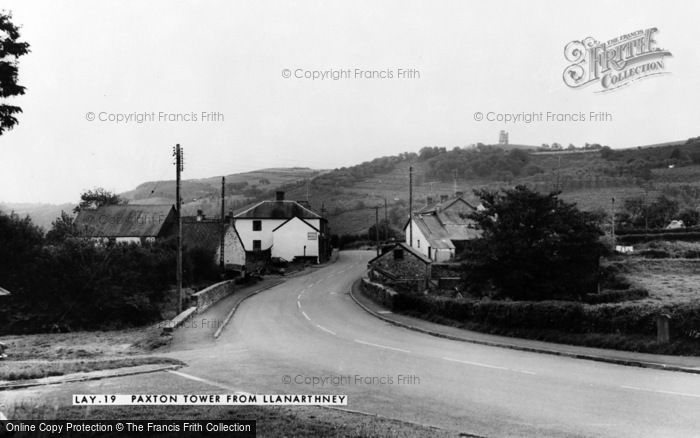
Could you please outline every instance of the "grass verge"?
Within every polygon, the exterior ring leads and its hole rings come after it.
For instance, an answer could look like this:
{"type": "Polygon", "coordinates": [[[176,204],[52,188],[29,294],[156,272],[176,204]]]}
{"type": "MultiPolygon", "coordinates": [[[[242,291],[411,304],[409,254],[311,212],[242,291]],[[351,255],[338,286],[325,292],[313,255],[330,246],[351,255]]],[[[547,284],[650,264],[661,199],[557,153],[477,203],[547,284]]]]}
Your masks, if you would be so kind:
{"type": "Polygon", "coordinates": [[[635,335],[631,334],[587,333],[571,333],[554,330],[514,328],[506,328],[470,322],[460,322],[437,315],[413,311],[396,311],[401,314],[448,326],[490,334],[548,342],[580,346],[647,353],[672,355],[693,356],[700,355],[700,340],[686,339],[675,339],[668,343],[659,343],[654,336],[635,335]]]}
{"type": "Polygon", "coordinates": [[[184,406],[140,406],[136,407],[124,406],[87,408],[74,406],[57,407],[23,407],[19,406],[9,412],[8,418],[45,420],[52,419],[128,420],[177,419],[220,419],[257,420],[257,437],[293,437],[308,438],[312,437],[363,438],[386,437],[402,438],[471,436],[465,434],[422,426],[404,422],[348,412],[317,407],[269,407],[247,406],[233,407],[214,406],[210,407],[184,406]]]}
{"type": "Polygon", "coordinates": [[[34,379],[84,372],[97,371],[154,364],[184,365],[184,363],[176,359],[157,357],[140,357],[136,358],[122,358],[95,360],[48,361],[10,361],[0,362],[0,381],[16,381],[34,379]]]}

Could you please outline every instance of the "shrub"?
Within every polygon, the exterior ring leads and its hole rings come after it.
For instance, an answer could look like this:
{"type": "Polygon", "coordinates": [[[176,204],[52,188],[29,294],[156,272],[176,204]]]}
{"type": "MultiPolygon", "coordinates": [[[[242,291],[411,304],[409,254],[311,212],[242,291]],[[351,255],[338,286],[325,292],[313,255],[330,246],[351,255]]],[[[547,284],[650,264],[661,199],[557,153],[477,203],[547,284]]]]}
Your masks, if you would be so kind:
{"type": "Polygon", "coordinates": [[[612,303],[636,300],[646,298],[649,296],[648,291],[640,288],[631,288],[633,289],[615,290],[604,290],[599,293],[591,294],[587,294],[584,296],[582,301],[588,304],[612,303]]]}

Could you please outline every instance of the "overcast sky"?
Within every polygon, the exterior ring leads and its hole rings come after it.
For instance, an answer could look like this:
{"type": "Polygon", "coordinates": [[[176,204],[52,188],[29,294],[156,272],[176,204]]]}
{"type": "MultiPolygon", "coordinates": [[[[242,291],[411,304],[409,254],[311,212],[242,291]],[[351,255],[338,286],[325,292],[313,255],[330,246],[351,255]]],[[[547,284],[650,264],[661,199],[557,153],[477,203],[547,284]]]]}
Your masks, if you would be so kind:
{"type": "Polygon", "coordinates": [[[2,2],[22,28],[22,38],[31,44],[31,53],[20,59],[20,83],[28,88],[26,95],[14,100],[24,109],[18,126],[0,137],[0,202],[75,202],[83,189],[101,186],[121,193],[145,181],[174,178],[171,149],[178,142],[185,149],[185,178],[200,178],[268,167],[335,168],[426,146],[462,146],[477,142],[496,143],[500,129],[509,130],[511,143],[533,144],[598,142],[616,148],[676,140],[700,135],[700,54],[698,50],[700,2],[623,1],[608,2],[520,1],[273,2],[251,1],[16,1],[2,2]],[[601,41],[656,26],[656,44],[674,55],[664,60],[668,74],[647,78],[610,93],[595,93],[595,88],[570,89],[562,81],[565,44],[591,36],[601,41]],[[508,124],[473,120],[476,111],[500,113],[539,112],[573,113],[599,111],[611,113],[612,122],[552,122],[508,124]],[[306,71],[331,69],[392,71],[393,78],[322,80],[295,78],[306,71]],[[97,120],[108,115],[155,112],[155,121],[120,123],[97,120]],[[197,115],[197,121],[158,122],[159,113],[197,115]],[[397,78],[398,68],[418,70],[419,78],[397,78]],[[204,122],[200,115],[207,111],[221,113],[224,120],[204,122]],[[288,69],[293,77],[283,78],[283,69],[288,69]]]}

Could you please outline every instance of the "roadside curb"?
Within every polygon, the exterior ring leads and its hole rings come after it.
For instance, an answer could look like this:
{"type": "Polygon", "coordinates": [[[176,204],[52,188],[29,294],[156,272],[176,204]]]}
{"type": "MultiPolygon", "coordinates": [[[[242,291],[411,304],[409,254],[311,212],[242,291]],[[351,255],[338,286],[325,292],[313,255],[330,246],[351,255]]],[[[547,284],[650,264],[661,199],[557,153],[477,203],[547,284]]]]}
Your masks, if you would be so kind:
{"type": "Polygon", "coordinates": [[[138,375],[178,369],[185,365],[181,365],[170,364],[151,368],[136,370],[132,369],[139,367],[126,367],[100,371],[101,374],[85,375],[88,373],[81,373],[67,374],[63,376],[55,376],[49,381],[41,381],[44,379],[35,379],[14,383],[0,384],[0,392],[39,386],[43,386],[99,380],[111,378],[138,375]]]}
{"type": "Polygon", "coordinates": [[[608,363],[625,366],[630,366],[668,371],[681,372],[693,374],[700,374],[700,368],[693,368],[652,362],[642,361],[634,359],[623,359],[579,353],[518,345],[506,343],[459,337],[422,328],[401,322],[385,316],[378,313],[366,306],[357,299],[355,293],[359,291],[360,278],[354,282],[349,293],[354,302],[360,307],[368,313],[377,318],[394,325],[440,338],[487,346],[504,348],[521,351],[545,354],[608,363]]]}
{"type": "Polygon", "coordinates": [[[242,303],[251,297],[256,295],[259,293],[279,285],[285,282],[285,280],[279,280],[252,292],[251,294],[244,297],[237,303],[234,305],[227,315],[220,327],[216,331],[213,336],[217,340],[221,334],[232,318],[237,309],[240,305],[242,303]]]}

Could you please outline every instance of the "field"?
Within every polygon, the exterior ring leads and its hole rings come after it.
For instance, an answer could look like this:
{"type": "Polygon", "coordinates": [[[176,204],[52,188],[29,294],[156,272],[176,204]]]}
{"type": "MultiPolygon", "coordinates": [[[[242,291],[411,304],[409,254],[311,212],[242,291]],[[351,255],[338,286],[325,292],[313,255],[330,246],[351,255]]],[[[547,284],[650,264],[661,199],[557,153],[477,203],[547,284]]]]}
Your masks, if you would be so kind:
{"type": "Polygon", "coordinates": [[[649,297],[637,302],[642,303],[669,305],[688,303],[700,304],[700,260],[694,259],[639,259],[635,257],[629,259],[626,265],[629,270],[626,275],[633,283],[642,287],[649,292],[649,297]]]}

